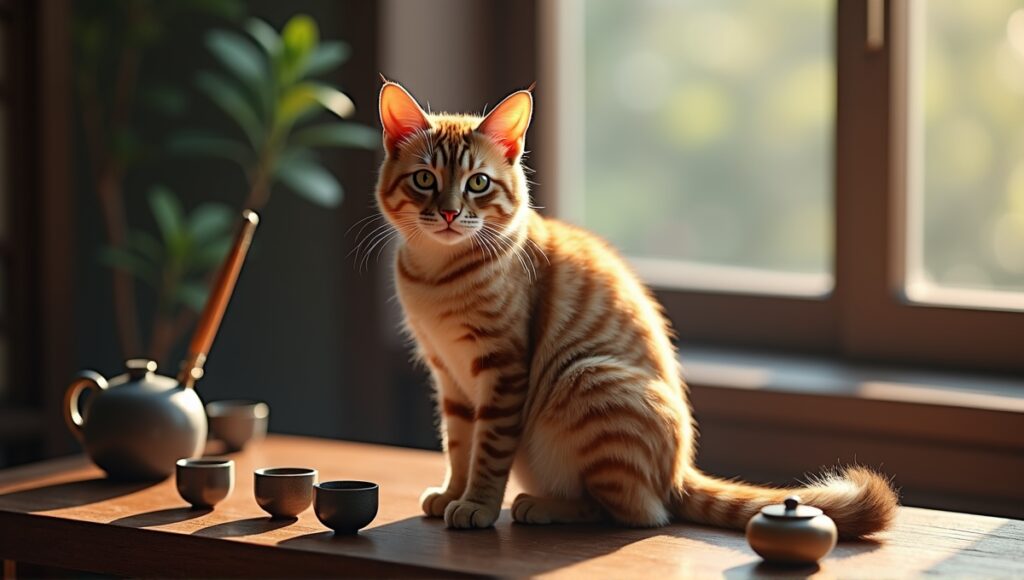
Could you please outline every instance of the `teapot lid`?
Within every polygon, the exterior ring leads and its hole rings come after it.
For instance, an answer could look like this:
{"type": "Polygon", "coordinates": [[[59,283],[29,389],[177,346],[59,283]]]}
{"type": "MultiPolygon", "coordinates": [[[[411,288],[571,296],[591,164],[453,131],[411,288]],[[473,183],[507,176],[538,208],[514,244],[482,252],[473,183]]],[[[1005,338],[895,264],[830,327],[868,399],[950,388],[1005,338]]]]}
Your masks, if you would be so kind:
{"type": "Polygon", "coordinates": [[[138,380],[143,378],[149,373],[155,372],[157,370],[158,366],[156,362],[152,360],[140,358],[130,359],[125,362],[125,366],[131,380],[138,380]]]}
{"type": "Polygon", "coordinates": [[[783,504],[776,504],[767,506],[762,509],[761,513],[768,517],[777,519],[798,520],[813,518],[823,514],[822,510],[818,508],[800,504],[801,500],[799,496],[794,495],[786,498],[783,504]]]}

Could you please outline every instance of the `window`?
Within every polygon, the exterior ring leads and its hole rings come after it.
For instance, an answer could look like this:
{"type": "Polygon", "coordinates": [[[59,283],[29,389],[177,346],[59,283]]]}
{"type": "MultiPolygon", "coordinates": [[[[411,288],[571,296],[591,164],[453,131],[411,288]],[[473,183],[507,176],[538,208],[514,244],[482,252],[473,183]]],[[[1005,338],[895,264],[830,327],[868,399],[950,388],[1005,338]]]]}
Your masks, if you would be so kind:
{"type": "Polygon", "coordinates": [[[1010,0],[996,0],[975,5],[953,2],[916,2],[912,9],[909,42],[909,186],[908,295],[916,301],[971,305],[977,307],[1024,308],[1024,131],[1024,4],[1010,0]]]}
{"type": "Polygon", "coordinates": [[[702,283],[716,289],[822,296],[832,285],[832,221],[831,149],[835,117],[833,35],[833,2],[794,3],[787,0],[693,0],[686,2],[615,0],[582,3],[584,78],[583,194],[566,213],[620,247],[652,283],[672,286],[702,283]]]}
{"type": "Polygon", "coordinates": [[[1024,8],[1010,0],[987,3],[895,2],[688,1],[668,3],[657,0],[588,2],[577,0],[547,8],[557,58],[543,78],[556,86],[559,126],[547,135],[558,161],[557,198],[542,200],[561,217],[591,227],[619,246],[658,293],[683,339],[831,353],[872,360],[1020,371],[1024,364],[1024,192],[1024,8]]]}

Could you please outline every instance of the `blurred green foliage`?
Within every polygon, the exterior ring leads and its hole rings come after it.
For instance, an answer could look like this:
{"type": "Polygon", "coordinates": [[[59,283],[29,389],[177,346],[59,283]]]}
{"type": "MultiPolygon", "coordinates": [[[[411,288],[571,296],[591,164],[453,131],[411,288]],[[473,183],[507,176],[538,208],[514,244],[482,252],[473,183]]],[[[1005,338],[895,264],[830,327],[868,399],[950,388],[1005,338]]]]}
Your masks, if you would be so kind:
{"type": "Polygon", "coordinates": [[[174,152],[221,157],[240,164],[247,174],[252,190],[245,206],[258,208],[265,204],[274,183],[281,182],[290,190],[310,201],[326,207],[336,207],[342,200],[342,187],[334,175],[322,166],[313,147],[332,146],[371,149],[379,146],[380,132],[360,124],[342,121],[315,121],[316,113],[325,112],[337,119],[347,117],[355,109],[349,97],[336,88],[314,78],[336,68],[348,58],[350,50],[346,43],[321,40],[316,22],[307,15],[296,15],[287,22],[280,33],[261,19],[251,18],[244,23],[244,34],[229,30],[210,30],[204,42],[226,72],[200,71],[195,78],[195,87],[220,108],[238,127],[241,135],[226,135],[198,129],[179,132],[171,137],[167,146],[174,152]]]}
{"type": "Polygon", "coordinates": [[[235,211],[225,204],[207,202],[196,207],[186,216],[178,197],[165,186],[155,186],[149,192],[148,201],[159,230],[159,238],[143,230],[133,229],[128,232],[128,244],[124,247],[103,247],[99,259],[110,266],[125,269],[154,289],[160,298],[158,308],[170,313],[179,305],[199,311],[204,307],[207,294],[206,274],[219,265],[230,248],[236,217],[235,211]]]}
{"type": "Polygon", "coordinates": [[[279,31],[263,20],[246,17],[246,4],[239,0],[85,0],[75,4],[73,23],[79,103],[92,176],[107,231],[108,244],[100,250],[100,260],[114,269],[115,313],[124,356],[139,356],[144,346],[137,332],[133,278],[155,288],[156,305],[148,348],[151,358],[163,358],[188,327],[189,311],[199,312],[206,301],[207,283],[229,249],[234,222],[241,208],[263,210],[276,183],[322,207],[336,207],[342,202],[342,187],[336,176],[322,165],[315,149],[325,147],[373,149],[379,146],[380,132],[345,119],[355,110],[347,94],[319,78],[348,60],[351,50],[344,42],[321,39],[317,22],[307,14],[294,15],[279,31]],[[236,209],[224,203],[204,202],[187,213],[177,194],[162,184],[149,189],[148,203],[158,234],[129,225],[124,202],[126,175],[142,162],[166,162],[163,153],[228,160],[242,168],[249,184],[236,209]],[[189,126],[193,93],[181,79],[149,70],[140,75],[144,55],[151,49],[180,42],[182,19],[202,14],[217,25],[205,31],[202,41],[219,68],[195,72],[191,86],[228,118],[238,131],[218,132],[205,129],[177,129],[189,126]],[[155,114],[174,119],[174,128],[168,138],[156,139],[139,134],[139,115],[155,114]]]}

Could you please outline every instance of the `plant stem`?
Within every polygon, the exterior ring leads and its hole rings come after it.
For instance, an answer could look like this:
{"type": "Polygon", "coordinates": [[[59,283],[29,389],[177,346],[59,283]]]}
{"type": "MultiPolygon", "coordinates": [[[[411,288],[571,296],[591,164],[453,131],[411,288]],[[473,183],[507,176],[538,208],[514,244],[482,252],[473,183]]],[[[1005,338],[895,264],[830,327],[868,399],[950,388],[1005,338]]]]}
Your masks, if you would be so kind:
{"type": "Polygon", "coordinates": [[[273,160],[273,156],[264,152],[254,168],[250,173],[250,192],[245,203],[244,209],[260,210],[268,201],[270,192],[270,170],[273,160]]]}
{"type": "Polygon", "coordinates": [[[173,291],[181,283],[180,268],[175,259],[165,262],[156,304],[149,345],[149,358],[162,363],[176,340],[175,327],[171,319],[171,313],[173,306],[173,291]]]}
{"type": "MultiPolygon", "coordinates": [[[[139,356],[143,350],[138,326],[134,280],[128,271],[115,267],[112,273],[112,283],[115,316],[121,347],[122,356],[127,359],[139,356]]],[[[110,245],[116,248],[124,247],[126,240],[126,230],[124,210],[122,200],[121,169],[111,162],[103,172],[96,186],[110,245]]]]}

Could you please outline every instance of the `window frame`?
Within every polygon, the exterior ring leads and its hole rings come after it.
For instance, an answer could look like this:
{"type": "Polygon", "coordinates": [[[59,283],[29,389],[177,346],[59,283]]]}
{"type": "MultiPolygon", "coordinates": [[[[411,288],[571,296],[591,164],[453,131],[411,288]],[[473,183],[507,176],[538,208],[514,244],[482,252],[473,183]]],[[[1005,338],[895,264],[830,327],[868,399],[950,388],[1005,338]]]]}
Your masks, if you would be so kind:
{"type": "MultiPolygon", "coordinates": [[[[818,298],[676,288],[654,288],[683,341],[829,354],[851,359],[1004,372],[1024,372],[1024,312],[912,302],[905,291],[907,242],[909,41],[911,2],[890,0],[835,3],[836,109],[833,159],[834,215],[834,288],[828,295],[818,298]],[[878,15],[884,15],[882,42],[878,45],[878,15]]],[[[540,127],[539,138],[545,155],[537,167],[554,187],[540,188],[537,202],[556,216],[565,214],[559,195],[573,191],[573,174],[582,168],[581,153],[566,136],[580,135],[580,108],[573,103],[573,87],[579,85],[583,21],[573,12],[583,0],[540,4],[539,35],[541,53],[554,56],[539,63],[539,100],[556,109],[549,122],[540,127]]]]}

